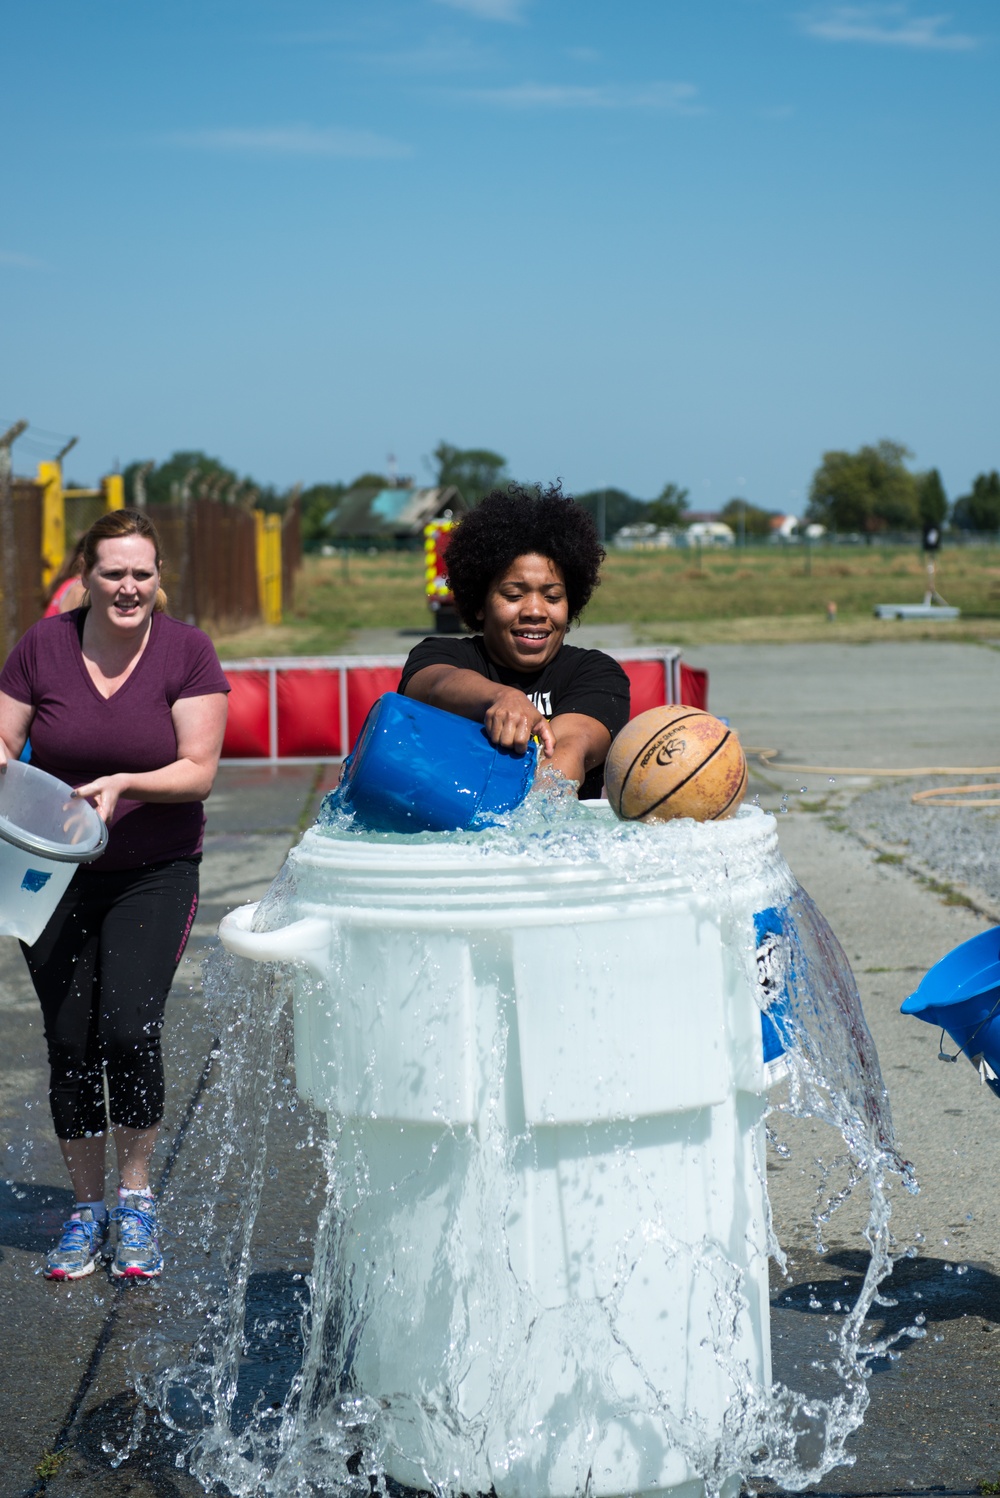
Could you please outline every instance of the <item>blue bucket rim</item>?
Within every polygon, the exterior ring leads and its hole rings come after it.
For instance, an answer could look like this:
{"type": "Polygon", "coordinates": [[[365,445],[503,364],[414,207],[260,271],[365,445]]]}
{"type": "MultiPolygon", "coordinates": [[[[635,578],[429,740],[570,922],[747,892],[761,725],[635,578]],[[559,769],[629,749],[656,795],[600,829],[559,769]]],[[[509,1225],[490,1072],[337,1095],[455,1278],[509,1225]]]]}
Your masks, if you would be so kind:
{"type": "Polygon", "coordinates": [[[960,1004],[1000,986],[1000,927],[993,927],[964,942],[940,959],[925,975],[916,989],[901,1004],[901,1013],[919,1016],[926,1008],[940,1009],[960,1004]]]}

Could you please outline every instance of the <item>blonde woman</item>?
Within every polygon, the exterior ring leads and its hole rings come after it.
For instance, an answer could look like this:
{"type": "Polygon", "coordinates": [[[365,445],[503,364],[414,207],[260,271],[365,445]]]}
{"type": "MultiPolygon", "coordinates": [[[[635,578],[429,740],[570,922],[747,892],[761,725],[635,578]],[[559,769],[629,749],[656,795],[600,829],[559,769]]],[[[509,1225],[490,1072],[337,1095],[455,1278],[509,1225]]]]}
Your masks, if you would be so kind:
{"type": "Polygon", "coordinates": [[[74,794],[89,799],[109,826],[109,847],[99,860],[80,867],[39,940],[23,950],[42,1009],[50,1066],[50,1101],[55,1129],[75,1195],[75,1207],[45,1265],[46,1277],[68,1281],[90,1274],[103,1254],[112,1220],[119,1230],[110,1272],[117,1277],[150,1278],[163,1271],[148,1167],[163,1114],[164,1084],[160,1040],[166,998],[195,917],[204,821],[203,802],[213,786],[224,731],[228,685],[207,635],[163,613],[158,535],[149,520],[138,511],[120,510],[103,515],[83,538],[81,579],[86,590],[83,606],[39,621],[20,640],[0,673],[0,773],[31,736],[33,764],[75,787],[74,794]],[[120,1185],[112,1213],[104,1206],[107,1133],[114,1132],[120,1185]]]}

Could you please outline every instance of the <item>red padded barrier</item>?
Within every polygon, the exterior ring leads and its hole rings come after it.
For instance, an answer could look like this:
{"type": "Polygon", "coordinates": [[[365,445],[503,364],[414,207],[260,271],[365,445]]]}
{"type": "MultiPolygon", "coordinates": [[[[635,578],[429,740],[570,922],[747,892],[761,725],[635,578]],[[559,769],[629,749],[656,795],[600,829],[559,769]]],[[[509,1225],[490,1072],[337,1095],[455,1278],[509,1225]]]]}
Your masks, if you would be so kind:
{"type": "Polygon", "coordinates": [[[278,753],[279,757],[335,756],[341,753],[340,693],[340,670],[287,669],[278,671],[276,685],[278,712],[278,753]]]}
{"type": "MultiPolygon", "coordinates": [[[[343,743],[341,679],[346,675],[347,745],[352,746],[371,707],[384,692],[398,690],[403,659],[382,664],[354,664],[350,658],[329,657],[302,666],[287,658],[268,664],[275,677],[277,724],[276,754],[278,759],[339,758],[343,743]]],[[[248,671],[231,669],[228,723],[222,752],[225,759],[270,759],[271,751],[269,712],[269,671],[255,668],[248,671]]],[[[667,690],[663,658],[620,660],[630,680],[632,717],[666,702],[667,690]]],[[[674,669],[680,668],[680,701],[695,707],[707,708],[708,674],[674,659],[674,669]]]]}
{"type": "Polygon", "coordinates": [[[365,667],[349,668],[347,686],[348,708],[348,742],[352,748],[369,710],[374,703],[384,692],[397,691],[402,675],[402,666],[396,667],[365,667]]]}
{"type": "Polygon", "coordinates": [[[709,679],[707,671],[691,667],[681,661],[680,667],[681,683],[681,700],[685,705],[708,710],[708,689],[709,679]]]}
{"type": "Polygon", "coordinates": [[[662,660],[623,660],[619,662],[629,678],[631,709],[629,715],[633,718],[651,708],[664,705],[666,701],[665,671],[662,660]]]}
{"type": "Polygon", "coordinates": [[[222,753],[224,758],[266,758],[270,755],[269,731],[268,672],[234,671],[228,678],[231,688],[228,698],[228,714],[222,753]]]}

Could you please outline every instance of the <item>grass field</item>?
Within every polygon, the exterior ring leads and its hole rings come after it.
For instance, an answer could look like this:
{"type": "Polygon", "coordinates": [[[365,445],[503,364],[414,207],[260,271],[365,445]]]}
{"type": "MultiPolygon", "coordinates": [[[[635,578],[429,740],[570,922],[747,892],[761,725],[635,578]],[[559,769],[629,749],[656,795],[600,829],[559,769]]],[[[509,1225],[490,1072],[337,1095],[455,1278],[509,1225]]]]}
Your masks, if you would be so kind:
{"type": "MultiPolygon", "coordinates": [[[[801,546],[703,553],[700,562],[692,551],[609,554],[601,583],[584,617],[591,623],[632,623],[640,640],[694,645],[701,643],[945,638],[972,640],[1000,637],[1000,549],[970,548],[947,550],[939,560],[937,586],[948,602],[962,608],[963,618],[951,623],[878,621],[872,615],[876,603],[920,602],[926,578],[922,557],[910,549],[859,546],[813,550],[810,556],[801,546]],[[836,623],[827,622],[826,607],[831,600],[838,606],[836,623]]],[[[305,559],[293,606],[281,627],[261,628],[216,638],[225,656],[334,653],[360,628],[430,628],[430,616],[423,597],[423,555],[414,552],[305,559]]]]}

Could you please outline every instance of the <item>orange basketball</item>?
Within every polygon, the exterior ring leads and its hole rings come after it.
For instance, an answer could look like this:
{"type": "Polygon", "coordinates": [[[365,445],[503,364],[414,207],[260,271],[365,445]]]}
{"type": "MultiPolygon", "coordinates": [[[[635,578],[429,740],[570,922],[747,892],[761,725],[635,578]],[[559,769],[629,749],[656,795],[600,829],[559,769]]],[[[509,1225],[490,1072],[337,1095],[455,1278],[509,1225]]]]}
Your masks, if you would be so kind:
{"type": "Polygon", "coordinates": [[[665,820],[687,817],[702,821],[723,819],[734,814],[745,795],[748,779],[747,764],[737,735],[718,719],[702,710],[680,705],[653,708],[632,719],[613,741],[605,766],[606,794],[616,814],[623,820],[665,820]]]}

